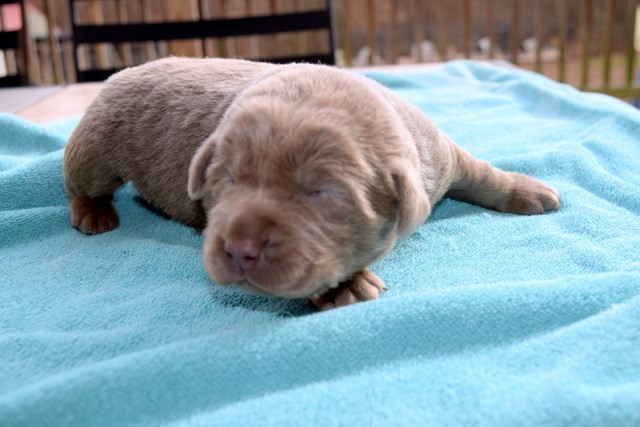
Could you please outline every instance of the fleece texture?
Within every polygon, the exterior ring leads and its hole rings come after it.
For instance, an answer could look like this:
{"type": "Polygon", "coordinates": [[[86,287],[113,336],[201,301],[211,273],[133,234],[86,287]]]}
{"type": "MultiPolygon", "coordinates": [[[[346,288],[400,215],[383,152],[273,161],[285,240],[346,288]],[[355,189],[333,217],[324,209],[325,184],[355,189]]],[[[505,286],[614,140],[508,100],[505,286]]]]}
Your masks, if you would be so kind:
{"type": "Polygon", "coordinates": [[[560,211],[540,216],[502,214],[445,198],[426,223],[373,268],[390,289],[378,300],[318,314],[307,301],[261,297],[209,282],[201,261],[202,236],[194,230],[159,215],[143,204],[129,185],[115,195],[122,226],[106,234],[89,237],[72,230],[62,176],[63,148],[78,119],[37,126],[10,115],[0,115],[0,425],[5,426],[212,426],[494,425],[640,426],[640,112],[608,96],[583,93],[528,72],[462,60],[433,70],[407,73],[373,72],[367,73],[429,114],[460,146],[503,169],[530,174],[556,187],[562,198],[560,211]]]}

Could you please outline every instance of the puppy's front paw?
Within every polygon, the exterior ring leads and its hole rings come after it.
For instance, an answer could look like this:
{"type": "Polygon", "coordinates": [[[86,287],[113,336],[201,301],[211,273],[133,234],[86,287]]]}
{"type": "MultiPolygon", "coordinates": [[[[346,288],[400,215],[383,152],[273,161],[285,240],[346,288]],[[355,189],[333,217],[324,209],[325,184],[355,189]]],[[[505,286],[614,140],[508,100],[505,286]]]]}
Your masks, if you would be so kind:
{"type": "Polygon", "coordinates": [[[317,297],[311,297],[310,300],[317,308],[323,311],[360,302],[377,299],[381,293],[387,290],[382,280],[376,275],[367,269],[363,269],[356,273],[350,280],[343,282],[335,289],[331,289],[325,293],[317,297]]]}
{"type": "Polygon", "coordinates": [[[558,210],[560,205],[560,199],[556,190],[544,183],[534,178],[524,175],[516,174],[512,174],[513,186],[511,190],[507,194],[504,201],[498,207],[498,211],[529,215],[543,214],[545,211],[558,210]]]}
{"type": "Polygon", "coordinates": [[[119,223],[119,218],[110,196],[106,197],[91,198],[83,196],[74,198],[71,203],[71,222],[73,226],[83,233],[91,235],[103,233],[118,227],[119,223]]]}

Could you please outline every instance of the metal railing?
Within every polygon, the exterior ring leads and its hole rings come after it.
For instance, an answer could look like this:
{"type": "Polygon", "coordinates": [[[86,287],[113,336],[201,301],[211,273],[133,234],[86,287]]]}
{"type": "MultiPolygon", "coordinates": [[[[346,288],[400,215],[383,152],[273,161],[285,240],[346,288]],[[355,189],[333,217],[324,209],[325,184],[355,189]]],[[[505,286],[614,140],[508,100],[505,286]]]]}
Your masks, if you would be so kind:
{"type": "MultiPolygon", "coordinates": [[[[436,62],[465,58],[480,60],[506,60],[517,66],[541,73],[561,82],[565,82],[585,90],[601,92],[624,98],[640,97],[640,89],[636,82],[637,63],[636,32],[639,0],[332,0],[336,62],[342,66],[358,66],[436,62]]],[[[66,83],[74,81],[68,0],[29,0],[33,8],[30,13],[38,13],[48,26],[30,37],[28,61],[30,82],[37,84],[66,83]]],[[[288,49],[299,55],[314,51],[315,35],[307,32],[292,39],[275,36],[213,39],[190,50],[181,45],[177,54],[241,57],[256,57],[256,52],[288,49]]],[[[187,20],[220,16],[251,16],[260,14],[312,9],[326,0],[186,0],[176,20],[187,20]]],[[[131,22],[137,12],[144,20],[152,20],[163,14],[176,13],[175,0],[125,0],[97,1],[87,0],[87,8],[79,12],[85,22],[131,22]]],[[[108,65],[131,65],[131,53],[144,56],[145,60],[168,54],[175,54],[177,47],[170,43],[163,45],[135,44],[113,47],[98,46],[84,51],[80,62],[99,61],[108,65]]]]}
{"type": "Polygon", "coordinates": [[[640,88],[636,84],[638,32],[637,27],[638,0],[457,0],[449,1],[391,0],[385,1],[361,0],[356,2],[346,1],[335,2],[338,42],[343,64],[360,66],[382,63],[403,63],[436,62],[463,58],[481,60],[506,60],[517,66],[541,73],[560,82],[566,82],[584,90],[601,92],[624,98],[640,96],[640,88]],[[353,34],[353,18],[359,16],[364,25],[365,33],[353,34]]]}

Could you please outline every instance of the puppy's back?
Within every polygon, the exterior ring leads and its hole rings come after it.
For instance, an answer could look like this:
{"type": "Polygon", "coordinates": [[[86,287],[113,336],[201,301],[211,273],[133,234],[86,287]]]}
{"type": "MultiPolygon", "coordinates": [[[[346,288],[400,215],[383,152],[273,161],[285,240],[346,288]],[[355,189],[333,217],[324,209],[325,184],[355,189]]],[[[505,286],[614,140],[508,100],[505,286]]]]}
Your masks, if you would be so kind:
{"type": "Polygon", "coordinates": [[[67,189],[72,196],[87,194],[89,186],[107,175],[119,183],[132,181],[142,196],[169,215],[188,224],[203,227],[205,219],[200,205],[190,200],[187,193],[187,177],[190,160],[197,149],[214,130],[233,99],[247,87],[279,69],[276,65],[236,60],[167,58],[119,72],[108,79],[102,92],[92,104],[69,140],[65,154],[64,170],[67,189]]]}

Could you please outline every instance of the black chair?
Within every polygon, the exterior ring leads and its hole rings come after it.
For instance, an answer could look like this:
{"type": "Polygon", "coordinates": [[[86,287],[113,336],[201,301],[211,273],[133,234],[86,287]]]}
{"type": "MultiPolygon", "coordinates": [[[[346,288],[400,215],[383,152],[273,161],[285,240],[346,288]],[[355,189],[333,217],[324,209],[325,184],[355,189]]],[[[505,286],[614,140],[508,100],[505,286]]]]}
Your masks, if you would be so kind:
{"type": "Polygon", "coordinates": [[[250,16],[238,18],[200,19],[194,21],[139,23],[95,24],[79,24],[76,15],[78,4],[87,0],[70,0],[71,8],[72,36],[74,48],[74,60],[78,82],[102,81],[125,66],[105,69],[100,69],[91,64],[81,67],[78,58],[79,48],[83,46],[107,43],[117,46],[125,43],[190,40],[221,39],[231,37],[288,33],[311,30],[325,30],[328,49],[324,52],[302,55],[276,57],[242,58],[277,63],[302,62],[319,63],[331,65],[335,64],[330,0],[326,0],[324,8],[306,11],[268,15],[250,16]]]}
{"type": "Polygon", "coordinates": [[[6,52],[10,51],[14,52],[16,63],[17,72],[15,73],[0,77],[0,87],[6,87],[19,86],[28,84],[27,71],[27,60],[25,44],[26,44],[26,31],[25,29],[26,15],[24,7],[24,2],[21,0],[0,0],[0,6],[10,5],[14,4],[20,7],[22,19],[22,29],[18,30],[8,31],[0,30],[0,50],[4,52],[5,58],[7,57],[6,52]]]}

